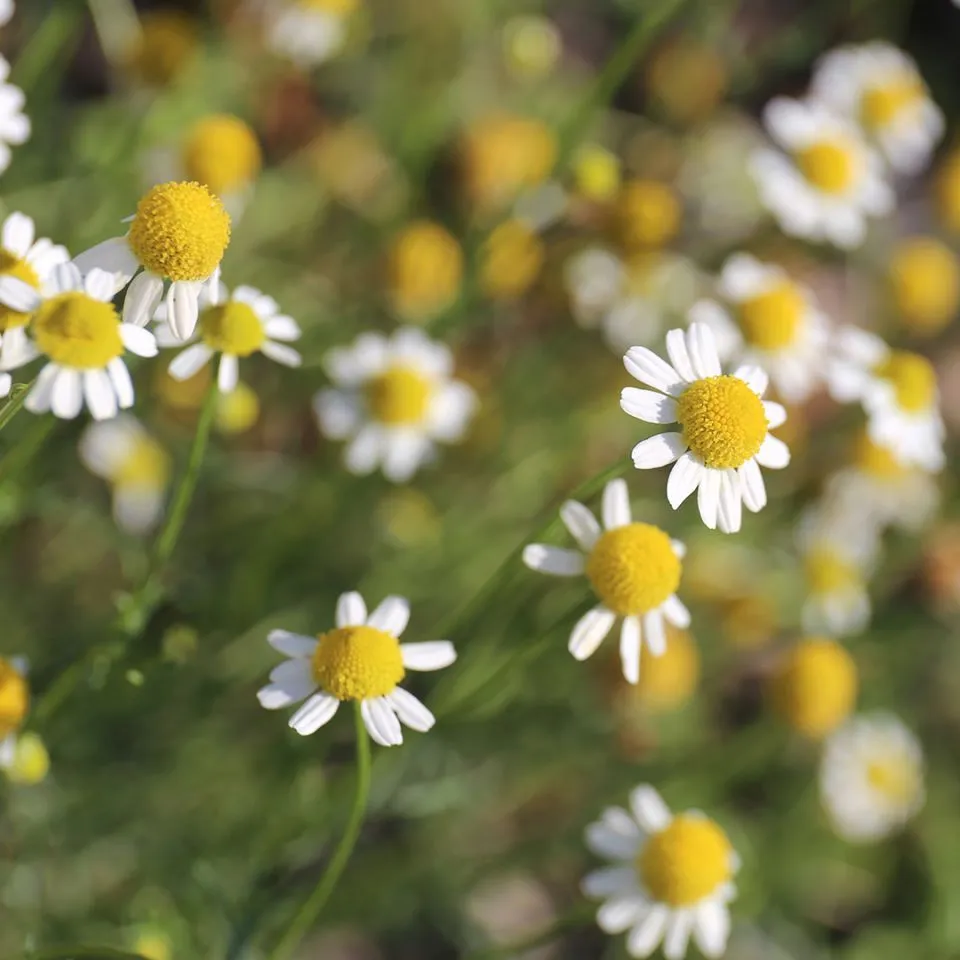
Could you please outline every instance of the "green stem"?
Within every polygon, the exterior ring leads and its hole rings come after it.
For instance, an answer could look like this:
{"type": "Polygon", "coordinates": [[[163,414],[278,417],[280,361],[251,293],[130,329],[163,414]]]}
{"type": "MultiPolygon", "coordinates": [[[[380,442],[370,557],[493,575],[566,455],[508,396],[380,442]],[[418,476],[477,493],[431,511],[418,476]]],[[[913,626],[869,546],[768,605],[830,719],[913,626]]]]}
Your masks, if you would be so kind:
{"type": "Polygon", "coordinates": [[[371,776],[371,755],[370,742],[361,713],[360,701],[354,703],[355,716],[357,762],[356,787],[353,803],[345,829],[332,857],[314,889],[297,913],[283,936],[268,956],[268,960],[286,960],[299,944],[328,900],[349,860],[359,836],[367,805],[371,776]]]}
{"type": "Polygon", "coordinates": [[[115,69],[121,66],[130,49],[140,36],[141,31],[140,22],[133,4],[128,0],[87,0],[88,5],[102,49],[107,59],[115,69]]]}
{"type": "Polygon", "coordinates": [[[33,385],[33,381],[26,383],[17,384],[12,387],[8,400],[0,410],[0,430],[4,429],[22,408],[29,392],[33,385]]]}
{"type": "Polygon", "coordinates": [[[33,33],[29,41],[23,48],[12,71],[12,81],[29,93],[53,65],[64,62],[68,45],[77,41],[82,32],[80,28],[84,9],[80,3],[71,3],[66,0],[59,0],[50,6],[50,11],[33,33]]]}
{"type": "Polygon", "coordinates": [[[73,958],[83,958],[83,960],[145,960],[141,955],[109,947],[85,946],[81,945],[51,949],[24,955],[22,960],[73,960],[73,958]]]}

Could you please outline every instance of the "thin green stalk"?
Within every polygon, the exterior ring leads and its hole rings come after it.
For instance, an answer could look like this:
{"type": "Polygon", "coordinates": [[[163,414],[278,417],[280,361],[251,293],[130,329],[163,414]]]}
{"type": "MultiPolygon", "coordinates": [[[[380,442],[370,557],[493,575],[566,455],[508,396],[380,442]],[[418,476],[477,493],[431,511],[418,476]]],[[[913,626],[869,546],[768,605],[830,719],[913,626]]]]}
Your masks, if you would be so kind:
{"type": "Polygon", "coordinates": [[[309,930],[328,900],[349,860],[359,836],[367,805],[371,778],[371,757],[370,740],[364,725],[359,701],[354,703],[355,717],[357,761],[356,788],[353,803],[345,829],[331,859],[313,891],[303,904],[280,940],[268,956],[268,960],[287,960],[309,930]]]}
{"type": "Polygon", "coordinates": [[[0,410],[0,430],[4,429],[23,407],[27,396],[33,384],[33,380],[27,383],[15,384],[11,390],[8,400],[0,410]]]}
{"type": "Polygon", "coordinates": [[[102,49],[108,60],[115,69],[122,65],[125,57],[142,32],[134,4],[127,0],[87,0],[88,5],[102,49]]]}
{"type": "Polygon", "coordinates": [[[12,71],[12,80],[28,94],[53,66],[66,60],[66,48],[80,39],[83,11],[82,4],[65,0],[59,0],[50,6],[49,12],[37,28],[21,51],[12,71]]]}

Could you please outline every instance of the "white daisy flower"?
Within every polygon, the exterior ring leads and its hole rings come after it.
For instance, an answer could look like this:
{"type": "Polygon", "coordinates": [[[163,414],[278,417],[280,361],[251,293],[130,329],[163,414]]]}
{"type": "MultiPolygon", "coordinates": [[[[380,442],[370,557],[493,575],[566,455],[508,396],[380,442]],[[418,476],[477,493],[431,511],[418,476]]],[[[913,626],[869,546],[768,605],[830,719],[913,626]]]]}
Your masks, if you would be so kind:
{"type": "Polygon", "coordinates": [[[18,738],[30,706],[30,692],[27,680],[28,662],[24,657],[5,658],[0,655],[0,769],[7,770],[11,769],[16,761],[18,738]]]}
{"type": "Polygon", "coordinates": [[[685,956],[691,935],[704,957],[722,957],[730,932],[729,904],[736,896],[734,877],[739,868],[739,859],[723,829],[697,809],[673,816],[657,791],[647,784],[635,788],[630,796],[630,812],[619,807],[606,808],[600,820],[589,825],[585,834],[586,844],[596,855],[613,861],[613,865],[593,871],[585,877],[581,886],[586,896],[604,901],[597,913],[597,924],[608,934],[627,933],[626,950],[632,957],[647,958],[662,944],[666,960],[680,960],[685,956]]]}
{"type": "Polygon", "coordinates": [[[565,577],[586,576],[600,602],[577,622],[571,633],[568,648],[577,661],[589,658],[621,617],[620,654],[624,677],[632,684],[639,682],[641,645],[644,641],[652,655],[661,656],[666,650],[666,621],[679,629],[690,626],[690,613],[675,593],[680,581],[684,546],[653,525],[632,521],[627,484],[620,478],[606,484],[602,504],[603,529],[589,508],[576,501],[567,501],[560,510],[562,521],[579,546],[577,551],[540,544],[526,545],[522,559],[529,568],[546,574],[565,577]]]}
{"type": "Polygon", "coordinates": [[[421,330],[410,327],[400,329],[388,338],[374,332],[359,336],[352,347],[330,351],[326,359],[327,371],[337,387],[320,391],[314,398],[314,410],[321,430],[329,439],[350,439],[344,455],[346,469],[355,474],[369,474],[381,465],[384,475],[393,482],[406,482],[420,466],[434,456],[436,443],[454,443],[462,437],[477,405],[476,393],[465,383],[452,379],[453,355],[444,344],[430,340],[421,330]]]}
{"type": "Polygon", "coordinates": [[[778,394],[789,403],[802,403],[809,397],[822,377],[823,356],[829,337],[829,320],[817,305],[811,291],[791,279],[781,267],[760,262],[748,254],[739,253],[729,258],[723,266],[718,283],[718,290],[728,307],[709,299],[697,302],[689,312],[689,321],[705,323],[713,330],[721,360],[738,362],[758,366],[767,371],[778,394]]]}
{"type": "Polygon", "coordinates": [[[315,638],[274,629],[268,636],[268,643],[289,659],[271,671],[269,684],[258,691],[258,699],[265,709],[280,709],[305,700],[288,722],[300,735],[309,735],[330,721],[343,701],[360,701],[363,720],[372,739],[385,747],[402,743],[401,723],[423,733],[434,726],[435,716],[415,697],[399,685],[407,670],[433,671],[449,666],[457,657],[453,646],[448,640],[402,644],[397,640],[408,624],[410,609],[407,600],[396,596],[387,596],[369,616],[363,599],[357,591],[341,594],[336,607],[336,628],[315,638]]]}
{"type": "Polygon", "coordinates": [[[275,10],[270,12],[271,22],[268,28],[268,43],[275,53],[288,59],[303,69],[314,67],[331,59],[341,52],[347,40],[350,16],[358,5],[356,0],[282,0],[271,5],[275,10]]]}
{"type": "MultiPolygon", "coordinates": [[[[171,377],[179,381],[190,379],[218,353],[220,357],[218,368],[218,386],[221,392],[229,393],[237,386],[239,375],[239,359],[259,352],[270,359],[289,367],[298,367],[302,361],[300,354],[287,344],[301,337],[300,328],[292,318],[283,314],[274,299],[250,286],[239,286],[231,293],[220,283],[212,286],[201,296],[197,340],[177,355],[170,363],[169,372],[171,377]]],[[[155,316],[162,322],[157,332],[158,344],[162,347],[179,346],[182,342],[170,325],[166,305],[161,303],[155,316]]]]}
{"type": "Polygon", "coordinates": [[[696,490],[701,518],[708,528],[734,534],[741,528],[742,504],[755,513],[766,505],[766,492],[760,468],[779,469],[788,465],[790,454],[786,444],[768,432],[786,421],[786,411],[780,404],[761,400],[769,379],[759,367],[739,366],[732,374],[723,374],[712,330],[702,323],[692,323],[688,330],[673,329],[667,333],[666,346],[670,364],[642,345],[631,348],[624,357],[625,368],[636,380],[654,387],[656,391],[624,388],[619,405],[628,414],[649,423],[680,425],[680,431],[661,433],[640,442],[633,448],[632,457],[636,469],[658,468],[676,461],[667,483],[667,500],[675,510],[696,490]]]}
{"type": "Polygon", "coordinates": [[[115,277],[101,270],[93,270],[84,277],[74,262],[55,266],[48,284],[49,293],[45,298],[36,293],[33,302],[23,304],[33,315],[31,322],[35,346],[49,361],[40,372],[25,401],[25,408],[34,413],[53,412],[55,416],[66,419],[76,418],[85,403],[94,419],[100,420],[115,417],[119,409],[129,409],[134,403],[134,387],[123,358],[126,349],[144,358],[157,355],[157,346],[153,333],[122,321],[111,303],[117,292],[115,277]]]}
{"type": "Polygon", "coordinates": [[[219,199],[206,186],[192,182],[169,182],[152,188],[140,199],[126,236],[102,242],[75,258],[83,271],[98,268],[117,275],[119,287],[130,281],[123,304],[123,322],[145,327],[161,300],[167,281],[166,301],[170,326],[180,340],[188,339],[196,327],[200,296],[205,287],[218,282],[221,261],[230,239],[230,218],[219,199]]]}
{"type": "Polygon", "coordinates": [[[933,101],[913,59],[903,51],[888,43],[877,41],[863,45],[841,47],[824,55],[816,65],[810,88],[812,97],[836,113],[861,126],[895,170],[907,174],[918,174],[926,165],[936,145],[943,135],[945,124],[942,112],[933,101]]]}
{"type": "Polygon", "coordinates": [[[884,215],[892,209],[895,201],[893,192],[885,179],[882,159],[864,140],[855,124],[833,114],[821,104],[776,97],[764,109],[764,122],[768,132],[785,153],[764,149],[757,150],[751,158],[751,169],[764,203],[772,213],[785,233],[815,241],[827,241],[844,248],[856,248],[865,238],[867,217],[884,215]]]}
{"type": "Polygon", "coordinates": [[[922,808],[925,798],[923,753],[920,743],[898,718],[888,713],[875,713],[854,717],[830,737],[825,746],[819,776],[821,801],[835,832],[843,839],[852,843],[875,842],[897,831],[922,808]]]}
{"type": "Polygon", "coordinates": [[[16,86],[5,82],[10,74],[10,63],[0,55],[0,174],[9,167],[12,157],[11,145],[16,146],[22,145],[29,139],[31,131],[31,123],[29,118],[23,111],[25,96],[22,90],[16,86]]]}

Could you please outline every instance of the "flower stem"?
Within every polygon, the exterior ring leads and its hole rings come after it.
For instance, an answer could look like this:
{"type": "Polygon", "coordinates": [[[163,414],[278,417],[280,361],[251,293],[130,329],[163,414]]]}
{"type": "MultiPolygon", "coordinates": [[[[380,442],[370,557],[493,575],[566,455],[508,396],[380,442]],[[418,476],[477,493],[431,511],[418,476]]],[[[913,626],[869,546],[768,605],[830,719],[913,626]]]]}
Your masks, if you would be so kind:
{"type": "Polygon", "coordinates": [[[33,384],[33,380],[27,383],[17,384],[12,387],[9,398],[0,410],[0,430],[4,429],[22,408],[29,392],[33,384]]]}
{"type": "Polygon", "coordinates": [[[299,944],[328,900],[349,860],[359,836],[367,805],[371,778],[371,756],[370,741],[361,714],[360,702],[356,700],[354,704],[355,716],[357,763],[356,788],[353,803],[345,829],[332,857],[313,891],[297,912],[286,932],[268,956],[268,960],[286,960],[299,944]]]}

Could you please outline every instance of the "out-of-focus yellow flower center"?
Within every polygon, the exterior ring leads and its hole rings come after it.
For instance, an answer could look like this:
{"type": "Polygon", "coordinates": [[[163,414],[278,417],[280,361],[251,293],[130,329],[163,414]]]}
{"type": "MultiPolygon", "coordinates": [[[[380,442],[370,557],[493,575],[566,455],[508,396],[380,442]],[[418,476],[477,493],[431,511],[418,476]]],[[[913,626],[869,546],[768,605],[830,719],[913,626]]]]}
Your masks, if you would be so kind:
{"type": "MultiPolygon", "coordinates": [[[[36,290],[40,290],[40,280],[36,272],[30,264],[5,250],[0,248],[0,276],[6,276],[13,277],[24,282],[36,290]]],[[[0,333],[11,328],[25,325],[30,320],[30,314],[17,311],[0,304],[0,333]]]]}
{"type": "Polygon", "coordinates": [[[798,151],[795,156],[799,168],[808,181],[819,190],[825,193],[837,195],[847,192],[860,176],[860,162],[858,154],[843,139],[818,141],[798,151]]]}
{"type": "Polygon", "coordinates": [[[153,929],[143,931],[133,940],[132,947],[135,953],[146,960],[172,960],[172,947],[169,937],[161,931],[153,929]]]}
{"type": "Polygon", "coordinates": [[[128,68],[144,82],[152,86],[165,86],[173,80],[197,49],[199,42],[199,31],[196,21],[180,11],[166,9],[144,13],[141,18],[141,33],[138,41],[131,50],[127,59],[128,68]]]}
{"type": "Polygon", "coordinates": [[[839,726],[849,715],[854,707],[858,686],[858,678],[855,663],[847,651],[835,641],[822,638],[809,638],[798,643],[783,659],[773,679],[772,686],[773,703],[777,711],[794,729],[813,739],[823,738],[839,726]]]}
{"type": "Polygon", "coordinates": [[[936,209],[944,224],[951,231],[960,232],[960,149],[954,149],[945,159],[937,175],[935,184],[936,196],[936,209]]]}
{"type": "Polygon", "coordinates": [[[4,737],[17,729],[21,726],[29,707],[30,698],[28,685],[25,679],[8,660],[0,658],[0,737],[4,737]]]}
{"type": "Polygon", "coordinates": [[[597,144],[589,144],[580,149],[575,156],[573,171],[577,192],[588,200],[601,203],[609,201],[617,194],[621,184],[621,167],[619,159],[616,154],[597,144]]]}
{"type": "Polygon", "coordinates": [[[12,782],[23,785],[34,785],[43,781],[49,772],[50,762],[49,754],[41,737],[33,732],[28,732],[18,736],[12,765],[6,770],[6,774],[12,782]]]}
{"type": "Polygon", "coordinates": [[[670,119],[680,123],[690,123],[707,117],[723,97],[729,82],[729,72],[726,62],[714,49],[685,37],[668,43],[652,57],[646,76],[652,98],[670,119]]]}
{"type": "Polygon", "coordinates": [[[136,214],[130,226],[128,241],[133,252],[142,265],[156,275],[175,281],[198,281],[207,279],[220,263],[230,239],[230,219],[219,199],[204,185],[194,182],[170,182],[153,187],[139,201],[136,214]]]}
{"type": "Polygon", "coordinates": [[[240,357],[249,356],[261,348],[267,337],[261,321],[251,306],[246,303],[230,300],[225,303],[206,308],[199,317],[200,334],[204,343],[215,351],[240,357]]]}
{"type": "Polygon", "coordinates": [[[666,650],[661,656],[653,656],[645,643],[642,647],[639,683],[635,687],[637,699],[652,712],[664,712],[680,706],[689,700],[698,683],[700,668],[700,658],[696,644],[688,632],[668,625],[666,650]]]}
{"type": "Polygon", "coordinates": [[[297,4],[305,9],[326,13],[339,18],[345,18],[356,12],[360,4],[360,0],[297,0],[297,4]]]}
{"type": "Polygon", "coordinates": [[[905,412],[916,413],[930,409],[935,403],[937,388],[936,374],[930,362],[920,355],[905,351],[893,351],[875,369],[876,374],[893,385],[897,403],[905,412]]]}
{"type": "Polygon", "coordinates": [[[891,450],[872,441],[865,431],[858,439],[855,447],[854,458],[854,465],[860,470],[869,475],[879,479],[895,479],[901,477],[907,472],[908,468],[901,464],[891,450]]]}
{"type": "Polygon", "coordinates": [[[216,424],[219,431],[227,435],[234,435],[242,433],[252,428],[259,418],[260,412],[260,403],[256,393],[247,383],[239,382],[232,392],[219,395],[216,414],[216,424]]]}
{"type": "Polygon", "coordinates": [[[193,125],[183,146],[183,166],[188,178],[207,186],[215,193],[222,196],[245,186],[254,180],[261,169],[262,157],[260,146],[254,133],[249,126],[237,117],[223,114],[205,117],[193,125]]]}
{"type": "Polygon", "coordinates": [[[926,334],[936,333],[943,329],[955,315],[960,301],[960,270],[956,256],[949,247],[932,237],[913,237],[902,242],[895,251],[890,263],[890,276],[894,298],[904,323],[912,332],[926,334]]]}
{"type": "Polygon", "coordinates": [[[486,242],[481,269],[481,284],[487,295],[499,299],[513,299],[522,296],[538,276],[544,260],[543,244],[538,235],[522,221],[511,219],[501,224],[491,233],[486,242]]]}
{"type": "Polygon", "coordinates": [[[418,221],[405,228],[393,242],[389,259],[390,287],[395,309],[407,319],[421,322],[431,319],[449,307],[457,297],[462,277],[463,263],[462,251],[455,237],[438,224],[427,221],[418,221]]]}
{"type": "Polygon", "coordinates": [[[862,123],[869,131],[878,132],[891,125],[903,111],[916,107],[921,103],[925,95],[923,86],[917,77],[908,74],[899,77],[889,82],[872,86],[866,89],[861,97],[860,110],[862,123]]]}
{"type": "Polygon", "coordinates": [[[637,857],[636,866],[641,881],[653,900],[674,907],[683,907],[693,905],[718,890],[731,876],[732,848],[726,835],[716,823],[704,817],[683,813],[675,818],[665,829],[650,837],[637,857]]]}
{"type": "Polygon", "coordinates": [[[907,806],[913,803],[921,789],[921,777],[919,768],[914,759],[904,752],[898,751],[880,759],[875,759],[867,764],[866,777],[869,786],[882,795],[884,799],[899,806],[907,806]]]}
{"type": "Polygon", "coordinates": [[[660,247],[671,241],[679,231],[683,209],[676,194],[667,184],[652,180],[636,179],[625,184],[621,192],[618,207],[622,238],[625,244],[632,247],[660,247]]]}
{"type": "Polygon", "coordinates": [[[389,425],[408,425],[420,423],[425,418],[433,391],[432,383],[420,372],[410,367],[402,366],[393,366],[369,381],[366,387],[366,395],[371,413],[376,420],[389,425]]]}
{"type": "Polygon", "coordinates": [[[603,533],[594,546],[587,561],[586,572],[596,594],[610,610],[622,616],[640,614],[660,606],[678,587],[681,574],[681,564],[666,533],[654,526],[642,523],[633,523],[603,533]]]}
{"type": "Polygon", "coordinates": [[[722,605],[721,624],[725,638],[735,647],[745,649],[760,647],[768,644],[779,629],[778,609],[768,596],[756,593],[736,596],[726,600],[722,605]]]}
{"type": "Polygon", "coordinates": [[[112,477],[112,481],[116,487],[134,487],[154,489],[164,489],[170,474],[170,458],[161,445],[151,437],[142,435],[135,438],[129,451],[112,477]]]}
{"type": "Polygon", "coordinates": [[[312,671],[314,679],[323,690],[340,700],[361,700],[383,696],[394,690],[405,674],[398,640],[389,633],[367,626],[336,628],[318,637],[318,644],[312,659],[312,671]]]}
{"type": "Polygon", "coordinates": [[[758,452],[767,434],[767,420],[761,400],[745,382],[730,374],[701,379],[688,387],[678,400],[678,423],[682,426],[684,439],[692,451],[708,467],[719,469],[738,468],[758,452]]]}
{"type": "Polygon", "coordinates": [[[745,337],[749,343],[763,350],[774,351],[789,347],[796,340],[806,308],[806,302],[800,290],[792,283],[785,280],[764,292],[739,303],[739,321],[745,337]]]}
{"type": "Polygon", "coordinates": [[[516,76],[529,79],[536,79],[546,76],[556,64],[561,52],[561,40],[559,32],[553,23],[545,17],[533,15],[515,17],[507,23],[504,32],[504,49],[505,61],[516,76]]]}
{"type": "Polygon", "coordinates": [[[63,366],[79,369],[99,369],[105,367],[109,361],[122,355],[124,350],[119,328],[120,320],[113,306],[95,299],[82,292],[71,292],[58,295],[43,302],[33,317],[33,332],[37,347],[54,362],[63,366]]]}
{"type": "Polygon", "coordinates": [[[863,578],[857,565],[832,548],[821,546],[809,551],[805,557],[805,571],[809,592],[815,595],[823,595],[858,587],[862,584],[863,578]]]}
{"type": "MultiPolygon", "coordinates": [[[[158,371],[155,390],[164,405],[172,410],[185,412],[196,411],[201,407],[212,377],[210,365],[205,363],[194,375],[183,381],[173,379],[163,366],[158,371]]],[[[222,393],[221,397],[230,396],[222,393]]]]}

